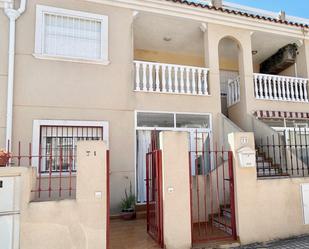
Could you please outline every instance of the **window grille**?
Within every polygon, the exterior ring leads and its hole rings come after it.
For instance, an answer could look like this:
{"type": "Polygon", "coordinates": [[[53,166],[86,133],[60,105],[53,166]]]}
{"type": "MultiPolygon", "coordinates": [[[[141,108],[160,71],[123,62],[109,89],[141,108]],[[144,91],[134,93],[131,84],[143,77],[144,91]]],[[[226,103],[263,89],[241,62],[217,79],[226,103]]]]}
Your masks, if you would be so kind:
{"type": "Polygon", "coordinates": [[[50,168],[54,172],[60,171],[60,163],[63,172],[69,171],[70,160],[73,160],[72,167],[72,171],[76,171],[76,145],[77,141],[84,140],[103,140],[103,127],[89,127],[67,126],[40,126],[40,147],[42,158],[41,172],[49,172],[50,168]],[[60,160],[62,160],[62,165],[60,161],[60,160]]]}

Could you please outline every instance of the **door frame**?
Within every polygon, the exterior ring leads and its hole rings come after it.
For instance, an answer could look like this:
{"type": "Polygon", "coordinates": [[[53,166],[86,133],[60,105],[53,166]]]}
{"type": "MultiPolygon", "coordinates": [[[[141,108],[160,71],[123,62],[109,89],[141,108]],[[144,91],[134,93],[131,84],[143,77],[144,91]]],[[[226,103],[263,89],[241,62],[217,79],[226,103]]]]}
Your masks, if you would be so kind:
{"type": "MultiPolygon", "coordinates": [[[[134,166],[135,188],[135,196],[137,196],[137,190],[138,192],[137,185],[137,152],[137,132],[138,130],[142,130],[155,131],[153,130],[162,131],[180,131],[184,132],[197,131],[195,130],[201,131],[206,133],[207,131],[210,135],[210,143],[211,147],[209,148],[213,149],[213,131],[212,133],[213,122],[212,113],[207,112],[203,113],[199,112],[183,112],[163,111],[159,111],[139,110],[135,110],[134,113],[134,166]],[[174,114],[174,127],[139,127],[137,124],[137,114],[141,112],[146,113],[155,113],[170,114],[174,114]],[[209,118],[209,128],[176,128],[176,114],[201,115],[207,115],[209,118]]],[[[136,205],[142,205],[145,203],[137,203],[137,201],[136,200],[136,205]]],[[[191,147],[187,149],[189,150],[191,147]]]]}

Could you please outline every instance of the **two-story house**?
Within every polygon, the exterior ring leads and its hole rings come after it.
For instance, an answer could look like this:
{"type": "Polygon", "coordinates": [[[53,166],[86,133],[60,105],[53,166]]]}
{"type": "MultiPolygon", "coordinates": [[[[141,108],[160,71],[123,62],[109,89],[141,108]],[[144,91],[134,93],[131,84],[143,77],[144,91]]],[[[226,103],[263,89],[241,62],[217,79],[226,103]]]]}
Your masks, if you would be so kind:
{"type": "MultiPolygon", "coordinates": [[[[32,160],[43,179],[45,174],[59,172],[59,161],[53,160],[51,154],[68,153],[72,150],[73,156],[76,142],[81,139],[107,141],[110,151],[110,164],[111,214],[117,214],[120,210],[120,203],[125,189],[132,183],[135,190],[137,205],[143,205],[146,199],[145,174],[146,155],[151,141],[152,131],[187,131],[192,149],[198,146],[216,147],[227,146],[227,132],[242,130],[255,133],[257,141],[269,134],[302,128],[302,132],[292,134],[286,141],[299,138],[308,140],[309,112],[309,20],[288,16],[284,12],[274,13],[220,1],[158,0],[67,0],[63,1],[41,0],[1,1],[0,22],[1,27],[0,48],[0,144],[15,155],[31,154],[46,157],[43,161],[38,157],[32,160]],[[203,139],[202,143],[197,146],[196,139],[203,139]],[[226,123],[229,128],[224,129],[226,123]]],[[[300,160],[307,160],[304,154],[300,160]]],[[[72,171],[76,170],[74,161],[72,171]]]]}

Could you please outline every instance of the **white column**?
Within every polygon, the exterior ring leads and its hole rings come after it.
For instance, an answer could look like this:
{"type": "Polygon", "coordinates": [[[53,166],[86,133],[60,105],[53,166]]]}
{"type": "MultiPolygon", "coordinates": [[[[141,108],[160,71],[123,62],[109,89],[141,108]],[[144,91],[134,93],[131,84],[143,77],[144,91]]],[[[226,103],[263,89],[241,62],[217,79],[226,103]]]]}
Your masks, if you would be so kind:
{"type": "Polygon", "coordinates": [[[135,70],[136,80],[135,89],[136,91],[140,91],[140,64],[139,62],[135,62],[135,70]]]}
{"type": "Polygon", "coordinates": [[[286,100],[291,100],[290,91],[290,89],[289,80],[288,80],[285,78],[283,78],[283,81],[286,83],[284,84],[286,88],[286,100]]]}
{"type": "Polygon", "coordinates": [[[180,67],[180,91],[181,93],[185,93],[184,88],[184,67],[180,67]]]}
{"type": "Polygon", "coordinates": [[[153,64],[149,64],[149,91],[151,91],[152,93],[153,89],[153,64]]]}
{"type": "Polygon", "coordinates": [[[186,93],[189,93],[187,94],[191,93],[190,86],[191,88],[190,81],[190,70],[187,66],[185,69],[186,71],[186,93]]]}
{"type": "Polygon", "coordinates": [[[269,99],[268,88],[268,77],[266,76],[262,76],[262,81],[264,85],[264,95],[265,99],[269,99]]]}
{"type": "Polygon", "coordinates": [[[254,80],[255,94],[256,98],[259,99],[258,89],[257,76],[258,75],[254,75],[254,80]]]}
{"type": "Polygon", "coordinates": [[[168,67],[168,92],[172,92],[172,66],[170,65],[166,66],[168,67]]]}
{"type": "Polygon", "coordinates": [[[268,76],[267,78],[269,93],[268,91],[269,97],[269,99],[273,99],[272,87],[272,83],[271,85],[273,78],[272,76],[268,76]]]}
{"type": "Polygon", "coordinates": [[[304,98],[307,103],[308,101],[308,80],[305,80],[304,85],[304,98]]]}
{"type": "Polygon", "coordinates": [[[278,77],[277,79],[278,93],[278,99],[281,100],[282,100],[282,89],[284,92],[284,85],[282,84],[281,77],[278,77]]]}
{"type": "Polygon", "coordinates": [[[156,76],[155,83],[155,91],[160,92],[160,81],[159,76],[160,66],[161,65],[157,64],[155,66],[156,73],[155,76],[156,74],[155,78],[156,76]]]}
{"type": "Polygon", "coordinates": [[[144,63],[142,65],[142,78],[143,80],[142,79],[143,88],[142,86],[143,91],[147,91],[147,65],[148,64],[144,63]]]}
{"type": "Polygon", "coordinates": [[[162,65],[162,92],[167,92],[166,85],[166,65],[162,65]]]}
{"type": "Polygon", "coordinates": [[[291,93],[291,100],[295,101],[295,96],[294,87],[294,83],[293,79],[288,79],[290,80],[286,80],[290,82],[291,90],[290,95],[291,93]]]}
{"type": "Polygon", "coordinates": [[[198,94],[201,95],[202,93],[202,86],[201,77],[202,77],[201,70],[202,72],[201,68],[198,68],[198,94]]]}
{"type": "Polygon", "coordinates": [[[303,103],[304,99],[304,94],[303,89],[305,85],[304,86],[304,81],[301,79],[300,78],[298,85],[299,83],[299,87],[300,91],[299,90],[300,101],[302,101],[303,103]]]}
{"type": "Polygon", "coordinates": [[[278,81],[278,77],[273,77],[273,95],[275,100],[277,100],[278,99],[277,94],[277,89],[278,81]]]}
{"type": "Polygon", "coordinates": [[[196,90],[196,81],[195,76],[196,78],[196,72],[194,68],[190,69],[192,70],[192,94],[196,94],[197,93],[196,90]]]}
{"type": "Polygon", "coordinates": [[[204,94],[206,95],[210,94],[208,92],[208,69],[204,69],[203,71],[204,77],[204,94]]]}
{"type": "Polygon", "coordinates": [[[178,68],[179,70],[178,66],[174,66],[174,89],[175,87],[174,91],[175,93],[179,93],[179,89],[178,74],[178,68]]]}

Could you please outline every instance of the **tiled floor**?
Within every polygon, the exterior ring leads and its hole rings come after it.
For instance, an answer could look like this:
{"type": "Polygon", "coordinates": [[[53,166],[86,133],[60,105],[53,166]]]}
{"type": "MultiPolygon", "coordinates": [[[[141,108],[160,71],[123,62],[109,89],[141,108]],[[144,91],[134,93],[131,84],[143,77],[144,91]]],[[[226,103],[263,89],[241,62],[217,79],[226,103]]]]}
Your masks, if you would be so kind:
{"type": "Polygon", "coordinates": [[[130,221],[125,221],[118,219],[110,220],[110,249],[158,249],[161,247],[158,247],[151,237],[147,234],[146,229],[146,219],[138,219],[130,221]]]}
{"type": "Polygon", "coordinates": [[[216,238],[223,239],[223,238],[227,239],[231,237],[231,235],[223,231],[222,230],[210,225],[211,224],[205,224],[205,222],[200,222],[202,223],[195,223],[193,229],[193,237],[194,241],[201,241],[210,240],[214,238],[216,238]],[[207,230],[206,228],[207,226],[207,230]]]}

